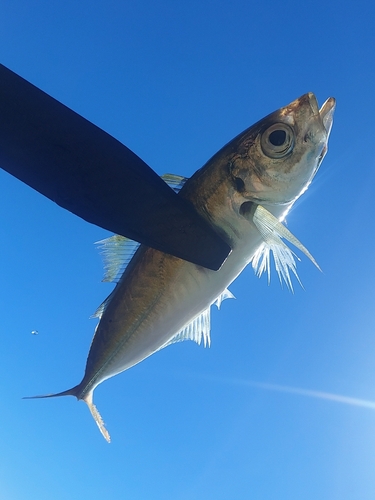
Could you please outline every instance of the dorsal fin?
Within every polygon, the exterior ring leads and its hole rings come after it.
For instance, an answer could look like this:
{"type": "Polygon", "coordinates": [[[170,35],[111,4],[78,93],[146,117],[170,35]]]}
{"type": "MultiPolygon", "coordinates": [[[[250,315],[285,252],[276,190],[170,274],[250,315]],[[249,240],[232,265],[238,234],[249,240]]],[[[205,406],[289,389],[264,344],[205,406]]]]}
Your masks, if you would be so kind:
{"type": "Polygon", "coordinates": [[[96,318],[101,319],[102,316],[104,312],[112,297],[112,292],[98,307],[94,313],[90,316],[90,319],[96,318]]]}
{"type": "Polygon", "coordinates": [[[168,173],[161,176],[162,179],[177,193],[179,192],[185,183],[188,179],[188,178],[181,176],[173,174],[168,174],[168,173]]]}
{"type": "Polygon", "coordinates": [[[263,237],[264,243],[255,254],[252,260],[252,265],[257,275],[261,276],[263,272],[267,271],[268,281],[270,281],[270,252],[272,252],[276,270],[279,276],[280,281],[284,280],[287,286],[293,291],[293,288],[290,275],[290,270],[294,274],[301,285],[302,286],[296,270],[295,254],[289,248],[280,238],[284,238],[295,246],[309,258],[320,271],[320,268],[314,258],[302,243],[272,214],[259,204],[255,211],[253,218],[254,223],[263,237]]]}
{"type": "Polygon", "coordinates": [[[96,242],[103,258],[104,268],[105,273],[102,282],[117,282],[123,273],[126,267],[134,255],[140,244],[137,242],[119,235],[115,235],[100,241],[96,242]]]}
{"type": "MultiPolygon", "coordinates": [[[[113,236],[97,242],[96,243],[103,257],[104,269],[105,273],[102,282],[117,282],[123,273],[126,267],[134,255],[140,244],[137,242],[120,235],[113,235],[113,236]]],[[[164,174],[162,178],[177,194],[188,179],[185,177],[172,174],[164,174]]]]}
{"type": "MultiPolygon", "coordinates": [[[[103,282],[112,282],[117,283],[124,272],[127,266],[133,257],[140,245],[139,243],[135,241],[120,235],[114,235],[110,237],[99,241],[95,243],[98,247],[103,259],[104,269],[104,273],[103,282]]],[[[177,194],[188,179],[185,177],[172,174],[164,174],[162,178],[177,194]]],[[[97,317],[100,319],[105,309],[111,298],[110,294],[100,305],[91,317],[97,317]]]]}

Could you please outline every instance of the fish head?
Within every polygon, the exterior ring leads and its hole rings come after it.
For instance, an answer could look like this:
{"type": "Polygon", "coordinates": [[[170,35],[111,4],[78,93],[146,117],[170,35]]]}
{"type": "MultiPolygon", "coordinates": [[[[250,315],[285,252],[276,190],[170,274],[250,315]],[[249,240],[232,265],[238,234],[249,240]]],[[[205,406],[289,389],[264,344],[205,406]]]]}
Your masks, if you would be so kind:
{"type": "Polygon", "coordinates": [[[245,201],[270,206],[290,206],[305,192],[316,173],[327,151],[327,144],[332,125],[335,102],[334,98],[327,99],[320,110],[315,95],[310,92],[297,99],[290,104],[269,115],[248,129],[234,140],[237,145],[230,163],[230,173],[237,192],[237,201],[239,205],[245,201]]]}

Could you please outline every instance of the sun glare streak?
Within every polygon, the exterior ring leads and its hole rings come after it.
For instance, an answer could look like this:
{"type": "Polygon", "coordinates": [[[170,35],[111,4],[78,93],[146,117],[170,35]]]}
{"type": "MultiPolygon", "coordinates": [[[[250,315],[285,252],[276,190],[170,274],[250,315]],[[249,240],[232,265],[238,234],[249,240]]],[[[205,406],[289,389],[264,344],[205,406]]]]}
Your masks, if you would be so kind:
{"type": "Polygon", "coordinates": [[[320,391],[306,389],[282,385],[258,382],[240,379],[230,379],[232,378],[224,379],[219,378],[215,380],[236,385],[246,386],[265,390],[281,392],[299,395],[302,396],[326,400],[349,405],[369,408],[375,411],[375,401],[367,400],[345,396],[337,394],[320,391]]]}

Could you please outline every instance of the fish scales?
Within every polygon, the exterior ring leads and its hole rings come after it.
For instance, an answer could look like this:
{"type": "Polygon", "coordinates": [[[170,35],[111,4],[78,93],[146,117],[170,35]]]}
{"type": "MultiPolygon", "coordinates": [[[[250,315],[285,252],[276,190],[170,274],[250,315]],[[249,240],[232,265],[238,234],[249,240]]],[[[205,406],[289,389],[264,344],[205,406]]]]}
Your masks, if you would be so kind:
{"type": "MultiPolygon", "coordinates": [[[[89,376],[81,381],[82,393],[78,395],[82,399],[105,371],[107,378],[136,364],[157,350],[194,318],[203,312],[238,275],[247,264],[253,253],[259,246],[262,240],[254,224],[244,218],[243,223],[246,228],[247,239],[236,237],[237,230],[226,231],[225,236],[232,248],[237,250],[231,254],[219,272],[212,271],[151,248],[141,246],[117,285],[112,297],[100,321],[100,331],[95,334],[91,348],[86,371],[89,376]],[[242,251],[238,250],[239,240],[242,244],[242,251]]],[[[222,182],[214,182],[215,190],[209,189],[201,200],[200,207],[212,205],[221,206],[226,220],[230,219],[229,215],[225,216],[225,205],[228,199],[227,186],[222,187],[228,179],[221,176],[222,182]]],[[[181,191],[181,196],[189,196],[189,181],[186,182],[186,195],[181,191]]],[[[192,178],[192,185],[201,185],[200,181],[196,184],[192,178]]],[[[227,211],[232,210],[228,204],[227,211]]],[[[192,188],[190,195],[195,194],[192,188]]]]}
{"type": "Polygon", "coordinates": [[[230,296],[227,288],[251,261],[258,274],[270,268],[269,254],[273,252],[277,273],[291,287],[289,270],[296,274],[294,256],[281,238],[294,244],[316,264],[309,252],[281,223],[293,204],[310,184],[326,152],[335,104],[334,98],[329,98],[319,110],[315,96],[310,92],[285,107],[271,114],[240,134],[217,153],[183,185],[179,195],[192,204],[230,246],[232,251],[218,272],[210,270],[142,245],[137,250],[100,312],[100,317],[90,349],[84,377],[78,385],[64,392],[40,397],[71,395],[86,402],[103,436],[109,441],[109,435],[99,414],[93,403],[93,391],[103,381],[133,366],[170,343],[188,339],[200,342],[203,332],[205,343],[209,338],[209,308],[216,300],[219,307],[222,299],[230,296]]]}

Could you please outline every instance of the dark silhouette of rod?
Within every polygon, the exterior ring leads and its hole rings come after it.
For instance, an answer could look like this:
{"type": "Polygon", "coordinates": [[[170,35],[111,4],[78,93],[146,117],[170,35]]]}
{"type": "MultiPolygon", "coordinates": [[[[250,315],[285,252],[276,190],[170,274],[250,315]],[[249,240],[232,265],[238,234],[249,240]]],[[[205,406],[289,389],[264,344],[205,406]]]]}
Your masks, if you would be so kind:
{"type": "Polygon", "coordinates": [[[0,64],[0,167],[63,207],[87,221],[113,232],[130,238],[162,251],[215,270],[219,268],[231,249],[199,215],[190,203],[181,198],[141,159],[119,141],[5,67],[0,64]]]}

